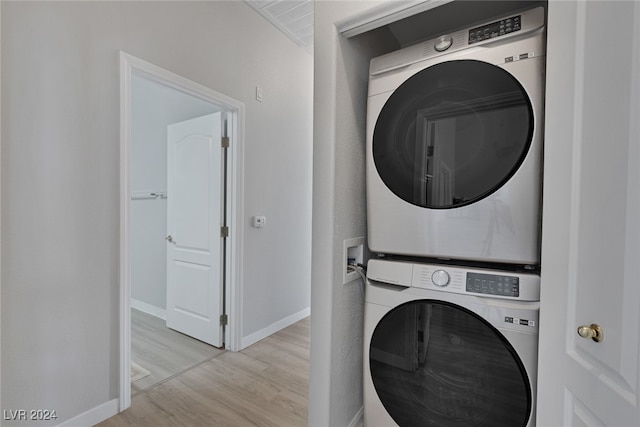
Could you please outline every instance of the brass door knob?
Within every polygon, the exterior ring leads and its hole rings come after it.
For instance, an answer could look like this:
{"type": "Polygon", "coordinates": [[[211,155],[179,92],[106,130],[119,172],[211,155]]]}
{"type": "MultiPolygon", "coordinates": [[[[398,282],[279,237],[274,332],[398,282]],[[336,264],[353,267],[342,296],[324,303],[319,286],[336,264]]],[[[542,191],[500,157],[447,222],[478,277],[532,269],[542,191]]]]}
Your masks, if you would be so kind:
{"type": "Polygon", "coordinates": [[[588,326],[585,325],[578,327],[577,331],[579,336],[586,339],[592,338],[591,339],[596,342],[601,342],[604,337],[604,333],[602,328],[597,324],[592,324],[588,326]]]}

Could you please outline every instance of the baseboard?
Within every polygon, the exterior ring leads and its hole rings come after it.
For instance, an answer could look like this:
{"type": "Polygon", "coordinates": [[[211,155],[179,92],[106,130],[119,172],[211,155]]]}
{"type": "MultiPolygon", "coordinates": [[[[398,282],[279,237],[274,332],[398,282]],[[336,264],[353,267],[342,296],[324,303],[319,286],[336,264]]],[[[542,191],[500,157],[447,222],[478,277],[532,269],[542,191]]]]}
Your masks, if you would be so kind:
{"type": "Polygon", "coordinates": [[[110,401],[89,410],[81,414],[58,425],[57,427],[91,427],[117,414],[118,412],[118,399],[114,399],[110,401]]]}
{"type": "Polygon", "coordinates": [[[362,406],[349,424],[348,427],[363,427],[364,425],[364,418],[363,420],[364,409],[362,406]]]}
{"type": "Polygon", "coordinates": [[[166,321],[166,310],[133,298],[131,298],[130,301],[131,308],[133,308],[143,312],[154,316],[166,321]]]}
{"type": "Polygon", "coordinates": [[[303,310],[278,321],[262,329],[247,336],[241,338],[240,343],[241,350],[295,323],[300,320],[304,319],[310,315],[310,307],[303,310]]]}

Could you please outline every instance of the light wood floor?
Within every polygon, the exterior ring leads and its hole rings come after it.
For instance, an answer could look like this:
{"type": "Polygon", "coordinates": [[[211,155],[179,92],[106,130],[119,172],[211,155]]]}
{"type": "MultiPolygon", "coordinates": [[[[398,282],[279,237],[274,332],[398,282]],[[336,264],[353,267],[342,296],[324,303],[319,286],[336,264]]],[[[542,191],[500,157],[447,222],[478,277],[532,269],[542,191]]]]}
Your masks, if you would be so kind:
{"type": "Polygon", "coordinates": [[[131,310],[131,360],[151,372],[149,376],[140,379],[132,383],[132,396],[202,362],[217,356],[226,351],[214,347],[170,329],[166,327],[165,321],[159,318],[134,309],[131,310]]]}
{"type": "Polygon", "coordinates": [[[309,319],[307,318],[239,352],[226,351],[157,385],[136,394],[132,399],[131,408],[99,424],[99,427],[148,426],[168,427],[235,426],[241,427],[256,426],[291,427],[306,426],[308,414],[309,350],[309,319]]]}

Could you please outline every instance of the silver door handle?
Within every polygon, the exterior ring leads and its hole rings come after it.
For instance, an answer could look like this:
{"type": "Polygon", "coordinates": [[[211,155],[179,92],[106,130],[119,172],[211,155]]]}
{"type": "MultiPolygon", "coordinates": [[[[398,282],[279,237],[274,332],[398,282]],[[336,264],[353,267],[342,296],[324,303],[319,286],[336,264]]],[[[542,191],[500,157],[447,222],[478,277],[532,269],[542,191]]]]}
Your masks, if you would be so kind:
{"type": "Polygon", "coordinates": [[[165,238],[169,243],[173,243],[174,242],[172,237],[173,236],[169,235],[165,238]]]}

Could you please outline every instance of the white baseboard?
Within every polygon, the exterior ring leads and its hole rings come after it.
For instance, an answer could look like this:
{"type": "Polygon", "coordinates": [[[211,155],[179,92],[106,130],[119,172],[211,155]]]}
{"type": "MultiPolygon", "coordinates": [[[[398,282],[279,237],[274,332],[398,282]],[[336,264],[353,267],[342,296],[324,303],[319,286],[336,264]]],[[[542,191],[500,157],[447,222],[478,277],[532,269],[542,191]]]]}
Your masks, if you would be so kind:
{"type": "Polygon", "coordinates": [[[89,410],[81,414],[58,425],[57,427],[91,427],[117,414],[118,412],[118,399],[114,399],[110,401],[89,410]]]}
{"type": "Polygon", "coordinates": [[[363,417],[364,409],[362,406],[349,424],[348,427],[363,427],[364,425],[364,421],[363,417]]]}
{"type": "Polygon", "coordinates": [[[166,321],[166,310],[133,298],[130,299],[131,308],[133,308],[148,314],[152,315],[166,321]]]}
{"type": "Polygon", "coordinates": [[[307,317],[310,315],[310,307],[303,310],[278,321],[266,327],[247,336],[241,338],[240,343],[240,350],[244,349],[257,342],[307,317]]]}

